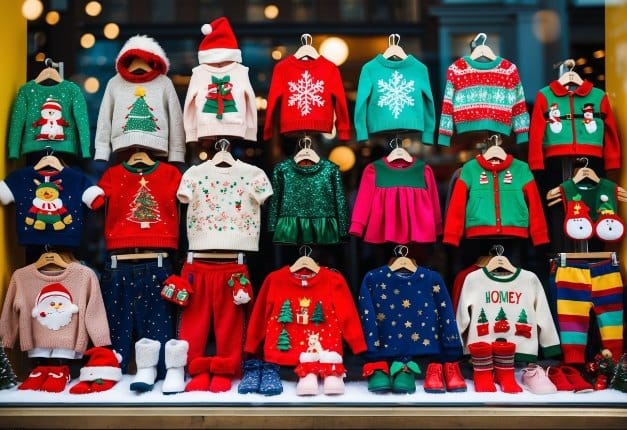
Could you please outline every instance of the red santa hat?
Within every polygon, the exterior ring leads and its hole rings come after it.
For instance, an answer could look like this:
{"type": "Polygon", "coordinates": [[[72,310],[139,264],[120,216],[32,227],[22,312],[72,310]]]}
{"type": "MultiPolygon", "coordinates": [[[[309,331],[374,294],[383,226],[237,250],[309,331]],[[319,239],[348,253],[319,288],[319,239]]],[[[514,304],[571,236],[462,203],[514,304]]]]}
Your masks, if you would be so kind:
{"type": "Polygon", "coordinates": [[[202,32],[205,36],[199,46],[198,55],[199,63],[217,63],[225,61],[232,61],[240,63],[242,62],[241,52],[236,39],[229,22],[226,17],[219,17],[210,24],[204,24],[201,29],[202,32]]]}
{"type": "Polygon", "coordinates": [[[120,50],[116,59],[116,71],[126,80],[132,82],[147,82],[152,80],[162,74],[167,74],[170,64],[165,52],[156,40],[146,35],[137,35],[128,39],[120,50]],[[141,74],[135,74],[128,69],[135,58],[143,59],[152,69],[141,74]]]}
{"type": "Polygon", "coordinates": [[[594,109],[594,104],[592,103],[585,103],[582,109],[584,113],[593,113],[594,109]]]}
{"type": "Polygon", "coordinates": [[[60,283],[54,283],[46,286],[41,289],[36,302],[35,308],[33,310],[34,318],[38,312],[36,312],[36,308],[47,298],[53,296],[58,296],[64,298],[72,304],[72,310],[78,310],[78,307],[73,303],[73,299],[70,292],[60,283]]]}
{"type": "Polygon", "coordinates": [[[93,347],[84,353],[90,357],[85,366],[81,368],[79,380],[84,381],[94,381],[99,379],[113,381],[120,381],[122,378],[122,372],[120,366],[122,359],[121,355],[114,350],[109,349],[105,347],[93,347]]]}
{"type": "Polygon", "coordinates": [[[51,98],[47,98],[43,105],[42,104],[41,110],[54,110],[61,111],[61,105],[55,100],[51,98]]]}

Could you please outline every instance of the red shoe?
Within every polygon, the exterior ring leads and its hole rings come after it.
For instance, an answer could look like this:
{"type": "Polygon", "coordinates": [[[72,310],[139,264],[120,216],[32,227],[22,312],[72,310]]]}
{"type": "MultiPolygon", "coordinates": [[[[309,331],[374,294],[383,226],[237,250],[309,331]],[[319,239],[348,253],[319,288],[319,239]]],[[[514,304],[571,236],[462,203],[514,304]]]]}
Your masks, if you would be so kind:
{"type": "Polygon", "coordinates": [[[49,392],[63,392],[67,384],[70,380],[70,374],[68,366],[50,366],[48,376],[42,386],[41,390],[49,392]]]}
{"type": "Polygon", "coordinates": [[[18,390],[40,390],[43,384],[48,376],[49,370],[49,366],[36,366],[30,373],[27,379],[18,386],[18,390]]]}
{"type": "Polygon", "coordinates": [[[430,363],[427,368],[426,373],[425,380],[423,388],[425,392],[430,393],[442,393],[446,392],[443,377],[443,368],[442,364],[438,363],[430,363]]]}
{"type": "Polygon", "coordinates": [[[592,384],[585,380],[577,369],[571,366],[562,365],[560,368],[568,380],[572,385],[575,393],[581,393],[594,391],[592,384]]]}
{"type": "Polygon", "coordinates": [[[560,367],[548,367],[546,373],[550,380],[556,387],[558,391],[574,391],[574,388],[572,384],[565,375],[560,367]]]}
{"type": "Polygon", "coordinates": [[[464,378],[461,373],[458,362],[450,362],[444,364],[443,371],[444,376],[446,385],[446,390],[450,392],[463,392],[467,391],[467,386],[464,378]]]}

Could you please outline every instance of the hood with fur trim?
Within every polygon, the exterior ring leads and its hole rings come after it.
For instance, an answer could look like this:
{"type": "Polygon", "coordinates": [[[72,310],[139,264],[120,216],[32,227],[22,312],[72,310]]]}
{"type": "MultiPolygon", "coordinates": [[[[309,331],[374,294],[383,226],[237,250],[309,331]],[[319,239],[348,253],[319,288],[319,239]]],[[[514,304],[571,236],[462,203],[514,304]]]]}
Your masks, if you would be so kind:
{"type": "Polygon", "coordinates": [[[127,81],[136,83],[147,82],[152,80],[161,74],[166,75],[170,64],[165,52],[159,44],[151,37],[144,35],[137,35],[128,39],[121,49],[116,59],[116,71],[127,81]]]}

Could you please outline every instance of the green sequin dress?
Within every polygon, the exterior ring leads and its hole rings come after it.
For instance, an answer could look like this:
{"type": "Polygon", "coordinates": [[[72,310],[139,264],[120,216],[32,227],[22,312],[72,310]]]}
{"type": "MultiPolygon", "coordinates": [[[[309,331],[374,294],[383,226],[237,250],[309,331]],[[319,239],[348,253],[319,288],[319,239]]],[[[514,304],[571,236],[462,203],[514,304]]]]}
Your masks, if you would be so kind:
{"type": "Polygon", "coordinates": [[[293,159],[289,158],[278,163],[275,167],[272,177],[272,187],[275,193],[271,199],[269,218],[269,231],[274,232],[273,241],[277,243],[296,244],[335,244],[347,237],[348,223],[347,204],[341,175],[337,166],[330,161],[322,159],[316,164],[308,166],[299,166],[293,159]]]}

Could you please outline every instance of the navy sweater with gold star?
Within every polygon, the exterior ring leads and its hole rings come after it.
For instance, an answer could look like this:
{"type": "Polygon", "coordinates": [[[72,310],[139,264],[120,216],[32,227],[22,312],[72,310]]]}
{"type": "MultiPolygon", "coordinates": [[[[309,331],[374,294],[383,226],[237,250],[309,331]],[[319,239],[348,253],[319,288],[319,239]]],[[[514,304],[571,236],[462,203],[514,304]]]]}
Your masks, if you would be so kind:
{"type": "Polygon", "coordinates": [[[455,360],[461,356],[462,346],[450,298],[445,284],[440,274],[420,266],[415,273],[392,272],[387,265],[369,271],[363,279],[358,300],[358,308],[368,349],[365,356],[370,359],[395,359],[434,355],[444,360],[455,360]]]}

